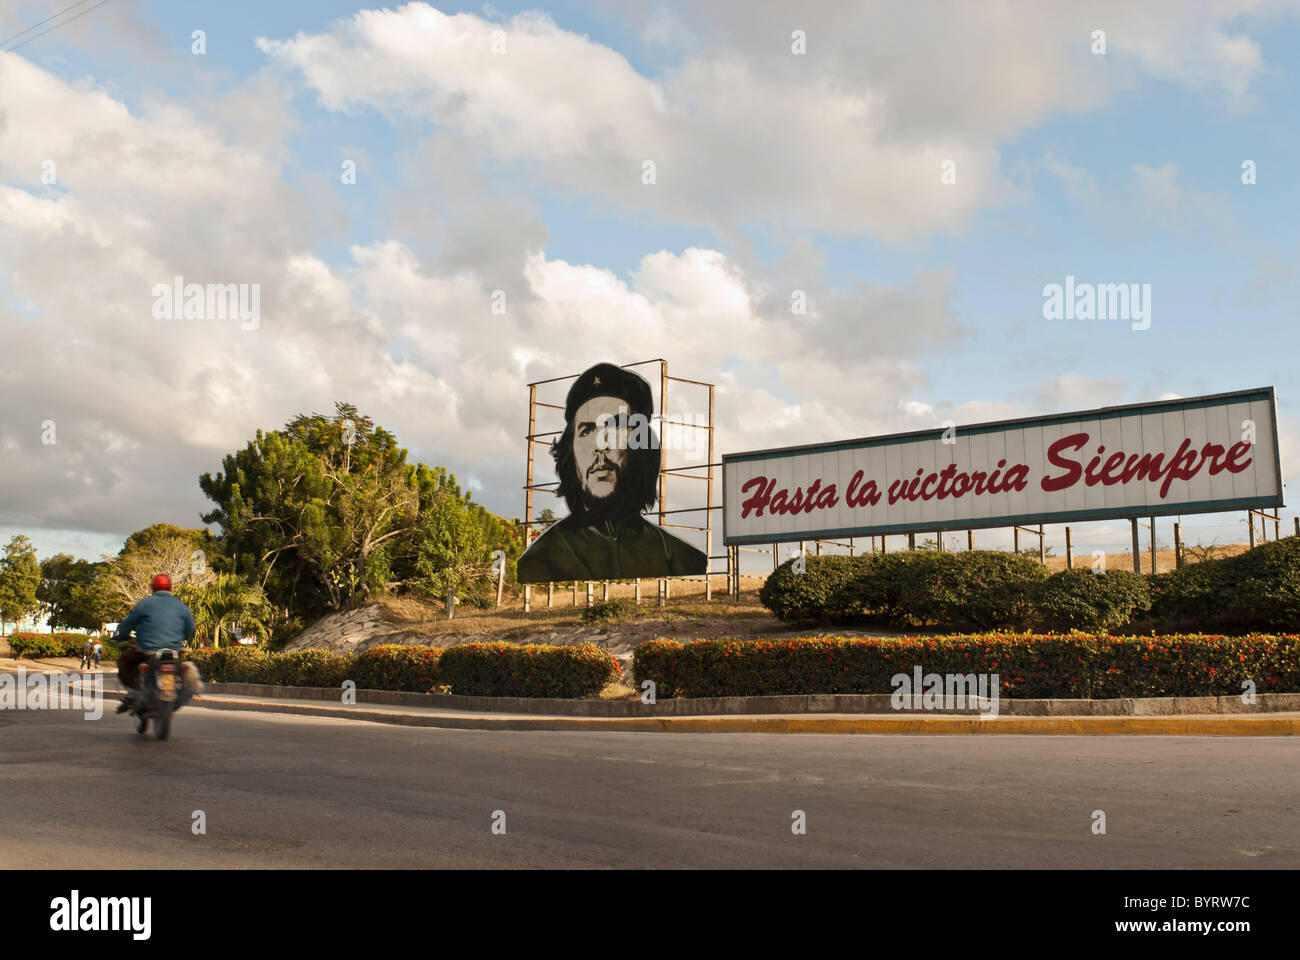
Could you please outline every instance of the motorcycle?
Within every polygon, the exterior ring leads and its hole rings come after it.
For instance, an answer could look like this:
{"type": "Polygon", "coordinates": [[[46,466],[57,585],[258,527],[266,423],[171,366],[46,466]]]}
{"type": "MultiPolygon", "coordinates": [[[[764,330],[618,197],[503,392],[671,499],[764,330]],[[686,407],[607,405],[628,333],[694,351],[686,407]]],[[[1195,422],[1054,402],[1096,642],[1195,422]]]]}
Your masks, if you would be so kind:
{"type": "Polygon", "coordinates": [[[144,734],[153,720],[155,736],[159,740],[165,740],[169,736],[172,715],[191,699],[195,692],[185,683],[183,662],[175,650],[164,649],[149,654],[148,659],[139,665],[140,684],[129,712],[137,719],[137,733],[144,734]]]}

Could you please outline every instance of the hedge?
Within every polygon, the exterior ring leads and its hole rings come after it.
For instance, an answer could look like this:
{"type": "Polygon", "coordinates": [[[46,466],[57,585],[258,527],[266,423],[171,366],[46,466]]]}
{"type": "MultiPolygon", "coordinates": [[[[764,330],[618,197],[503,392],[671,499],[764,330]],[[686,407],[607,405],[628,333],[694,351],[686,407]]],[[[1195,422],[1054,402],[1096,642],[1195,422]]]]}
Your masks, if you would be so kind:
{"type": "Polygon", "coordinates": [[[781,640],[699,640],[685,644],[665,639],[649,641],[636,648],[634,662],[636,685],[653,680],[657,697],[700,697],[838,693],[887,694],[895,691],[890,679],[919,665],[925,673],[998,673],[1001,696],[1011,698],[1096,698],[1242,695],[1242,681],[1254,681],[1258,693],[1300,692],[1300,635],[1182,635],[1158,637],[988,633],[975,635],[893,638],[824,638],[781,640]]]}
{"type": "MultiPolygon", "coordinates": [[[[89,634],[64,632],[48,633],[22,632],[8,635],[4,638],[9,642],[11,652],[16,659],[27,657],[35,659],[45,658],[70,657],[79,658],[83,647],[87,640],[94,642],[97,638],[89,634]]],[[[104,660],[116,659],[119,651],[117,646],[112,640],[100,638],[102,647],[101,655],[104,660]]]]}
{"type": "Polygon", "coordinates": [[[1141,577],[1123,570],[1100,575],[1081,569],[1048,576],[1044,567],[1032,558],[998,551],[920,552],[804,558],[805,571],[796,574],[790,560],[767,577],[758,598],[778,619],[795,624],[860,619],[899,628],[930,627],[946,631],[999,628],[1176,633],[1193,630],[1227,633],[1278,632],[1294,629],[1300,618],[1300,536],[1266,543],[1237,556],[1188,565],[1177,571],[1141,577]]]}
{"type": "Polygon", "coordinates": [[[578,698],[597,694],[621,675],[618,661],[609,653],[593,644],[561,646],[518,645],[501,642],[464,644],[444,650],[439,665],[439,674],[443,683],[450,686],[453,693],[475,696],[502,696],[578,698]]]}
{"type": "Polygon", "coordinates": [[[591,644],[575,646],[514,645],[506,643],[468,644],[446,650],[425,646],[381,645],[351,656],[315,650],[275,654],[255,648],[237,646],[192,651],[187,654],[205,680],[297,686],[339,686],[351,679],[359,689],[429,692],[439,686],[449,687],[452,693],[475,696],[504,696],[577,698],[596,695],[620,674],[618,662],[607,652],[591,644]]]}
{"type": "Polygon", "coordinates": [[[1140,624],[1164,632],[1190,624],[1199,629],[1239,632],[1290,629],[1300,620],[1300,537],[1293,536],[1261,544],[1237,556],[1205,561],[1150,578],[1152,603],[1149,619],[1140,624]]]}
{"type": "Polygon", "coordinates": [[[443,652],[440,648],[424,646],[410,646],[389,644],[372,647],[352,658],[350,676],[360,689],[411,691],[428,691],[443,682],[439,677],[438,667],[443,652]]]}

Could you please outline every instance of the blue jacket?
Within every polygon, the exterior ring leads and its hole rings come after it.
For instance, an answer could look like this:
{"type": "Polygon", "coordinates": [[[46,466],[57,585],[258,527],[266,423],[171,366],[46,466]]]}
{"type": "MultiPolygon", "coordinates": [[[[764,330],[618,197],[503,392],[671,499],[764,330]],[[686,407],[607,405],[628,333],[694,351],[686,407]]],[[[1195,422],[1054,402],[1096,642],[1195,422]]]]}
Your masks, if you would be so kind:
{"type": "Polygon", "coordinates": [[[185,645],[195,634],[195,623],[191,612],[185,604],[168,591],[159,591],[139,601],[124,620],[119,623],[117,634],[118,640],[125,640],[133,629],[136,633],[136,649],[141,652],[149,652],[169,648],[183,653],[185,645]]]}

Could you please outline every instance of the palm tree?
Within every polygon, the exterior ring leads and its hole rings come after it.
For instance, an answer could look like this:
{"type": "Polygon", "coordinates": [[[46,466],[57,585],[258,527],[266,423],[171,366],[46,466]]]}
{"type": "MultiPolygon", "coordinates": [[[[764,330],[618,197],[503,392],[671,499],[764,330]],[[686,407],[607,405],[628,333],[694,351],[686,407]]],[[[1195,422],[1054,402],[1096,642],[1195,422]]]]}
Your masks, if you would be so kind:
{"type": "Polygon", "coordinates": [[[220,631],[226,626],[238,626],[243,632],[264,640],[270,635],[269,622],[273,614],[273,609],[262,590],[237,574],[218,574],[211,582],[185,591],[185,599],[195,617],[197,637],[211,635],[214,648],[219,646],[220,631]]]}

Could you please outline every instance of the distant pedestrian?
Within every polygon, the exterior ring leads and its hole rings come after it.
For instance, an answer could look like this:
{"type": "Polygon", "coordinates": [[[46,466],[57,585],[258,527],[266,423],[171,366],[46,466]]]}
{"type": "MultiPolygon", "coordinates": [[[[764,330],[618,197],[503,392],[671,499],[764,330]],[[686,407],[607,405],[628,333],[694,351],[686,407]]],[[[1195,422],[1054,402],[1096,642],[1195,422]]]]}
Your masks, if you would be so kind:
{"type": "Polygon", "coordinates": [[[79,669],[88,668],[91,663],[93,655],[93,647],[90,639],[86,639],[81,652],[81,659],[79,665],[79,669]]]}
{"type": "Polygon", "coordinates": [[[94,666],[98,668],[101,662],[102,656],[102,644],[101,639],[97,637],[93,643],[94,666]]]}

